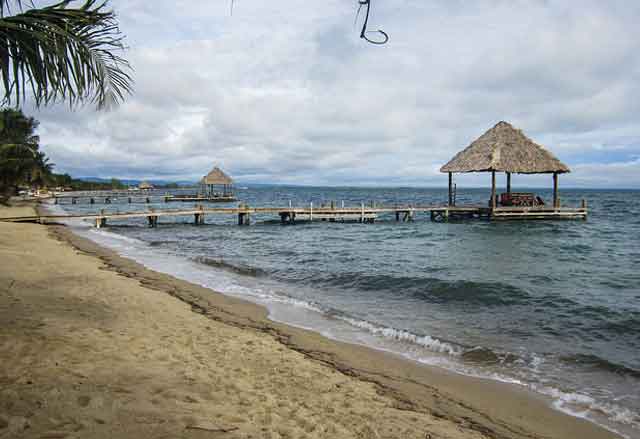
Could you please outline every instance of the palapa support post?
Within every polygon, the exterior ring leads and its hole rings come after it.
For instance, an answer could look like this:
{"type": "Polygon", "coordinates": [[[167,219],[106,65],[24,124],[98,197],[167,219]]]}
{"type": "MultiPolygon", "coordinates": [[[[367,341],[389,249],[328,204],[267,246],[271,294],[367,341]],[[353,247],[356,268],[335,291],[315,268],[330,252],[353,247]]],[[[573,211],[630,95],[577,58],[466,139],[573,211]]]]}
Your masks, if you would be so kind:
{"type": "Polygon", "coordinates": [[[239,212],[238,215],[238,224],[239,226],[248,225],[250,224],[250,215],[248,211],[248,207],[246,204],[242,204],[240,207],[246,210],[244,211],[246,212],[239,212]]]}
{"type": "Polygon", "coordinates": [[[96,228],[100,229],[101,227],[105,227],[107,222],[106,218],[103,216],[105,213],[104,209],[101,209],[100,213],[101,217],[97,217],[96,220],[96,228]]]}
{"type": "Polygon", "coordinates": [[[365,211],[364,202],[362,202],[361,205],[361,212],[360,223],[364,223],[365,215],[365,211]]]}
{"type": "Polygon", "coordinates": [[[453,173],[449,171],[448,176],[448,205],[451,206],[453,205],[453,173]]]}
{"type": "Polygon", "coordinates": [[[400,220],[400,212],[396,210],[395,214],[396,222],[399,222],[400,220]]]}
{"type": "Polygon", "coordinates": [[[554,171],[553,176],[553,206],[554,208],[558,208],[560,203],[558,193],[558,173],[554,171]]]}
{"type": "Polygon", "coordinates": [[[492,171],[492,182],[491,197],[491,201],[490,203],[492,210],[496,208],[496,176],[495,171],[492,171]]]}
{"type": "Polygon", "coordinates": [[[309,220],[311,223],[313,220],[313,202],[310,202],[309,220]]]}
{"type": "Polygon", "coordinates": [[[506,179],[507,177],[506,184],[506,191],[509,195],[511,192],[511,172],[506,172],[506,179]]]}

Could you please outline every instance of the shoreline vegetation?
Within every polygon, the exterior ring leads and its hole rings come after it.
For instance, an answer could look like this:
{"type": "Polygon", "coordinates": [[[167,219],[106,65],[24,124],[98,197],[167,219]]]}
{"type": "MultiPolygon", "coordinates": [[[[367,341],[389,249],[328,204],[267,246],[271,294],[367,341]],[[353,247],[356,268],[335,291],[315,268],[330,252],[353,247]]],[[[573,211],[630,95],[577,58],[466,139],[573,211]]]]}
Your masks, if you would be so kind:
{"type": "MultiPolygon", "coordinates": [[[[618,436],[590,422],[554,410],[547,399],[513,385],[458,375],[361,346],[334,341],[312,332],[269,320],[264,308],[146,268],[73,233],[67,227],[0,223],[0,359],[0,437],[137,437],[312,438],[613,438],[618,436]]],[[[19,203],[11,207],[0,207],[0,217],[32,213],[34,204],[19,203]]]]}

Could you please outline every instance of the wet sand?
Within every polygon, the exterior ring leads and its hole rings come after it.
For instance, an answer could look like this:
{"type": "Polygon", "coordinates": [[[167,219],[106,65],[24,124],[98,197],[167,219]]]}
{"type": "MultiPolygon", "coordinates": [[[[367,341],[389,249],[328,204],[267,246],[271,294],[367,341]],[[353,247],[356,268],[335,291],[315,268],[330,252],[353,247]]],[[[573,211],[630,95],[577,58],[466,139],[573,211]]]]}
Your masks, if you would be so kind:
{"type": "MultiPolygon", "coordinates": [[[[588,422],[552,410],[546,400],[515,386],[457,375],[367,348],[328,340],[318,334],[270,321],[264,308],[147,269],[70,232],[66,227],[0,223],[0,437],[69,438],[173,438],[462,438],[612,438],[617,436],[588,422]]],[[[0,209],[0,217],[32,213],[29,206],[0,209]]]]}

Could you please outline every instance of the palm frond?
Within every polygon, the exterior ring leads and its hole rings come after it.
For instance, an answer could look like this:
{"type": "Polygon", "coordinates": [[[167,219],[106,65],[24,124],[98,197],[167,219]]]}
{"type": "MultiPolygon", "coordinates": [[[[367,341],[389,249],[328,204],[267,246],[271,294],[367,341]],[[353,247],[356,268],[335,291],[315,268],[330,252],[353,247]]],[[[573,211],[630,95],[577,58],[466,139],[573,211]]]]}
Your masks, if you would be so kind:
{"type": "MultiPolygon", "coordinates": [[[[14,99],[17,106],[26,99],[27,93],[32,95],[37,106],[45,105],[61,100],[69,102],[71,106],[88,101],[95,103],[100,108],[123,101],[126,95],[132,92],[131,68],[128,62],[115,53],[125,48],[114,12],[106,9],[107,1],[85,0],[82,6],[75,8],[68,7],[72,0],[65,0],[48,7],[37,9],[22,10],[17,14],[0,18],[0,68],[4,90],[4,104],[10,103],[14,99]]],[[[8,11],[8,3],[16,3],[21,8],[24,2],[19,0],[0,0],[0,12],[8,11]]]]}

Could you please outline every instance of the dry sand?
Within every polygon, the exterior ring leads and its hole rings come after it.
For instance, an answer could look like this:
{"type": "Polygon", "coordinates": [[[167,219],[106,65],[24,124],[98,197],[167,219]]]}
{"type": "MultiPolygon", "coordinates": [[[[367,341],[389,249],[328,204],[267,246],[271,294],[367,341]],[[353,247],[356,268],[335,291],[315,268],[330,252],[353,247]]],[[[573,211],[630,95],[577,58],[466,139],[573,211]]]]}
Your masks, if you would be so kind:
{"type": "MultiPolygon", "coordinates": [[[[609,438],[615,436],[591,424],[549,409],[546,401],[509,385],[462,377],[361,347],[330,341],[316,334],[269,321],[263,308],[149,270],[68,232],[64,227],[0,223],[0,437],[49,438],[311,438],[609,438]]],[[[0,208],[0,217],[33,213],[29,207],[0,208]]]]}

